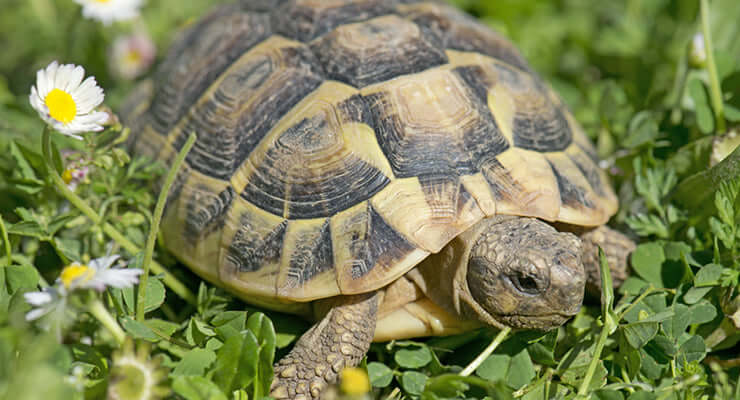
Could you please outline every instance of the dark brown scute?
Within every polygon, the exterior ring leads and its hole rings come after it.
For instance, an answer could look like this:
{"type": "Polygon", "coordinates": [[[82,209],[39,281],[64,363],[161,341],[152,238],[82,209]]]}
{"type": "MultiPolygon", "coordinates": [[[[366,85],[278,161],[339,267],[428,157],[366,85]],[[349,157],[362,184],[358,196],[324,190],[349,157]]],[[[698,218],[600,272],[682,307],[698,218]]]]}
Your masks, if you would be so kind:
{"type": "Polygon", "coordinates": [[[348,1],[324,0],[290,0],[273,10],[272,17],[277,33],[298,41],[308,42],[331,31],[338,26],[349,23],[366,20],[378,16],[393,13],[395,0],[352,0],[348,1]]]}
{"type": "Polygon", "coordinates": [[[288,0],[239,0],[239,5],[243,10],[261,12],[268,12],[273,10],[281,5],[288,0]]]}
{"type": "Polygon", "coordinates": [[[349,250],[353,260],[351,266],[351,275],[353,279],[359,279],[366,275],[377,265],[390,266],[417,248],[392,228],[372,206],[368,204],[367,211],[356,215],[344,228],[345,232],[349,232],[353,238],[349,243],[349,250]]]}
{"type": "Polygon", "coordinates": [[[276,215],[296,219],[327,217],[361,202],[371,197],[390,182],[389,178],[373,166],[346,150],[341,134],[324,119],[323,114],[309,119],[305,118],[282,133],[273,144],[255,170],[241,195],[245,199],[260,208],[276,215]]]}
{"type": "Polygon", "coordinates": [[[317,275],[333,268],[334,261],[333,256],[331,234],[328,218],[317,230],[300,232],[295,247],[292,251],[290,258],[285,286],[290,287],[299,287],[317,275]]]}
{"type": "Polygon", "coordinates": [[[445,48],[464,51],[478,52],[500,60],[526,71],[531,71],[530,67],[511,42],[470,16],[440,2],[440,4],[433,5],[427,4],[421,4],[408,10],[405,15],[420,26],[429,30],[439,37],[445,48]]]}
{"type": "Polygon", "coordinates": [[[215,193],[208,186],[202,185],[196,185],[190,189],[192,195],[187,199],[186,206],[186,216],[184,220],[185,226],[183,235],[190,245],[194,244],[200,239],[210,233],[222,229],[230,206],[235,194],[234,189],[230,186],[219,193],[215,193]]]}
{"type": "Polygon", "coordinates": [[[256,146],[280,119],[287,112],[307,95],[317,88],[323,80],[320,74],[320,68],[312,54],[305,46],[281,48],[269,56],[256,57],[225,78],[214,94],[199,107],[195,107],[173,145],[179,149],[191,131],[198,133],[198,140],[188,157],[188,162],[197,170],[207,175],[228,180],[256,146]],[[253,98],[256,91],[260,92],[261,99],[253,98]]]}
{"type": "Polygon", "coordinates": [[[255,224],[249,213],[245,213],[240,219],[240,227],[226,250],[225,256],[228,263],[234,266],[239,272],[251,272],[256,271],[269,264],[278,263],[282,255],[283,247],[283,243],[288,222],[284,221],[269,231],[265,231],[265,227],[255,224]]]}
{"type": "Polygon", "coordinates": [[[483,176],[487,181],[496,200],[511,201],[516,200],[524,189],[519,182],[514,179],[509,172],[497,159],[492,159],[481,168],[483,176]]]}
{"type": "Polygon", "coordinates": [[[598,166],[593,164],[589,158],[583,156],[583,153],[580,152],[572,154],[568,154],[569,159],[574,163],[593,189],[595,193],[602,197],[604,197],[606,193],[600,176],[598,172],[598,166]]]}
{"type": "Polygon", "coordinates": [[[437,224],[447,223],[451,224],[455,222],[465,210],[463,209],[470,204],[468,203],[474,200],[470,194],[461,183],[459,177],[455,175],[428,174],[430,175],[422,175],[418,177],[420,184],[425,196],[426,201],[432,213],[432,218],[437,224]]]}
{"type": "Polygon", "coordinates": [[[340,121],[342,123],[357,122],[366,124],[372,127],[374,123],[372,116],[367,106],[367,104],[364,100],[361,95],[357,94],[341,102],[337,105],[340,121]]]}
{"type": "Polygon", "coordinates": [[[582,207],[594,208],[595,206],[587,196],[587,190],[571,182],[565,175],[561,174],[552,162],[548,161],[557,180],[561,198],[564,205],[579,209],[584,208],[582,207]]]}
{"type": "Polygon", "coordinates": [[[266,14],[242,14],[234,7],[223,7],[205,18],[186,33],[174,44],[158,73],[156,79],[158,83],[150,112],[154,129],[162,135],[167,135],[175,124],[191,107],[206,89],[227,68],[246,51],[272,34],[266,14]]]}
{"type": "Polygon", "coordinates": [[[402,115],[402,108],[395,105],[386,93],[376,93],[366,96],[372,114],[376,123],[375,128],[378,141],[390,163],[395,175],[400,178],[418,176],[426,174],[445,174],[452,175],[476,173],[483,160],[490,158],[506,150],[510,146],[501,133],[487,105],[461,82],[458,103],[470,108],[451,126],[439,125],[440,120],[430,124],[417,118],[432,118],[428,115],[421,115],[413,110],[402,115]]]}
{"type": "Polygon", "coordinates": [[[563,112],[560,105],[555,104],[551,101],[546,89],[538,80],[531,75],[504,64],[494,63],[495,68],[500,75],[498,83],[505,86],[511,92],[515,106],[515,112],[512,129],[513,141],[516,147],[542,152],[562,151],[572,143],[573,134],[563,112]]]}
{"type": "Polygon", "coordinates": [[[433,35],[427,35],[415,24],[396,15],[378,17],[364,22],[341,26],[314,42],[311,47],[324,67],[327,77],[359,88],[372,84],[385,81],[398,76],[422,71],[446,63],[447,58],[442,48],[433,35]]]}

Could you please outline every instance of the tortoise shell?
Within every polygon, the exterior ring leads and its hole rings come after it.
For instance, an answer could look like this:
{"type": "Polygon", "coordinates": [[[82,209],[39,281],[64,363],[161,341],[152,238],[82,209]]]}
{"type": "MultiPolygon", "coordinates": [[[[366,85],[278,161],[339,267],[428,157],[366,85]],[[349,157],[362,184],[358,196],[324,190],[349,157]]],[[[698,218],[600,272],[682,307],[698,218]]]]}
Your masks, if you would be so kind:
{"type": "Polygon", "coordinates": [[[521,215],[585,226],[603,225],[616,210],[617,200],[598,164],[594,148],[560,99],[538,77],[510,42],[456,9],[443,4],[402,0],[253,0],[220,7],[189,28],[176,40],[156,75],[151,95],[146,89],[133,96],[123,113],[132,130],[131,143],[137,153],[170,162],[192,131],[198,138],[170,195],[162,228],[166,245],[197,273],[253,302],[286,310],[291,303],[374,290],[389,284],[481,219],[497,214],[521,215]]]}

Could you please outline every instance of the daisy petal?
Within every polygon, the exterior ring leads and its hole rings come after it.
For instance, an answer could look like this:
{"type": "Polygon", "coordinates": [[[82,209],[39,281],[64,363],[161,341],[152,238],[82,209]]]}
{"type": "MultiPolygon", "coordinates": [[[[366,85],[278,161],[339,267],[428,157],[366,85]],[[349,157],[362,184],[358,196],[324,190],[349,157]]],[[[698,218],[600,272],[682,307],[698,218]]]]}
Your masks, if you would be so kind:
{"type": "Polygon", "coordinates": [[[48,291],[41,291],[39,292],[29,292],[24,294],[24,298],[26,302],[34,306],[38,306],[52,302],[52,294],[48,291]]]}

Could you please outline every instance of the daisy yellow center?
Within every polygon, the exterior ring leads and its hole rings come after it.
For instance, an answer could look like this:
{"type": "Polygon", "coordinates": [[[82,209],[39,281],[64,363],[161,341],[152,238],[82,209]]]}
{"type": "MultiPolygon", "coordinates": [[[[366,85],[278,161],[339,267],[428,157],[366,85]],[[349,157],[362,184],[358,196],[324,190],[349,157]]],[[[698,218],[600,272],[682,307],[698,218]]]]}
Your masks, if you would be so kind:
{"type": "Polygon", "coordinates": [[[111,1],[109,0],[94,0],[94,2],[101,3],[107,3],[111,1]]]}
{"type": "Polygon", "coordinates": [[[354,367],[352,368],[346,368],[342,370],[340,384],[341,391],[349,395],[359,395],[367,393],[370,391],[370,383],[367,375],[364,370],[354,367]]]}
{"type": "Polygon", "coordinates": [[[73,180],[72,171],[71,169],[65,169],[62,174],[62,178],[65,183],[68,184],[73,180]]]}
{"type": "Polygon", "coordinates": [[[128,63],[133,64],[139,64],[142,58],[138,51],[132,50],[133,51],[128,51],[125,57],[125,59],[128,63]]]}
{"type": "Polygon", "coordinates": [[[60,278],[65,287],[69,287],[73,282],[79,279],[86,281],[90,279],[95,275],[95,271],[86,265],[78,264],[73,264],[64,268],[61,273],[60,278]]]}
{"type": "Polygon", "coordinates": [[[76,115],[77,108],[74,100],[70,94],[62,90],[55,88],[49,92],[45,99],[45,104],[49,110],[51,117],[63,123],[68,123],[72,121],[76,115]]]}

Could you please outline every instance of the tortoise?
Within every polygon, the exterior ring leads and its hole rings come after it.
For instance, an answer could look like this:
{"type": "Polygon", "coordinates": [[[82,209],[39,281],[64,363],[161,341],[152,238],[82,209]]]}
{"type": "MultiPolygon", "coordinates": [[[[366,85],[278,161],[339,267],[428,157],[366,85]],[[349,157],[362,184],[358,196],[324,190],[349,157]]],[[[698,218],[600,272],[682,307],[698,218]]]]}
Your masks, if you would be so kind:
{"type": "Polygon", "coordinates": [[[589,139],[558,96],[538,76],[509,41],[462,12],[446,4],[408,0],[247,0],[218,7],[176,38],[150,85],[145,83],[133,93],[120,114],[131,130],[130,143],[136,153],[169,163],[193,131],[198,136],[169,196],[161,229],[166,246],[197,274],[255,305],[304,316],[317,322],[276,365],[272,394],[275,398],[316,398],[344,367],[358,364],[373,341],[457,333],[483,326],[547,330],[561,325],[581,308],[587,277],[598,277],[596,246],[601,246],[619,276],[634,245],[627,237],[605,226],[619,204],[589,139]]]}

